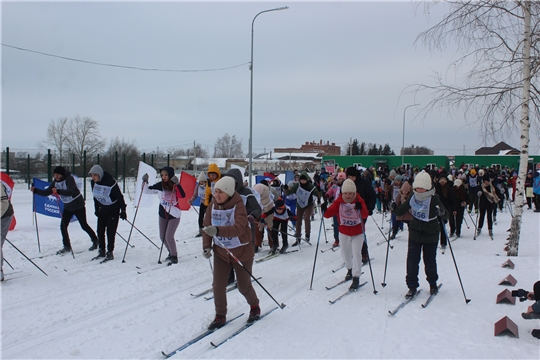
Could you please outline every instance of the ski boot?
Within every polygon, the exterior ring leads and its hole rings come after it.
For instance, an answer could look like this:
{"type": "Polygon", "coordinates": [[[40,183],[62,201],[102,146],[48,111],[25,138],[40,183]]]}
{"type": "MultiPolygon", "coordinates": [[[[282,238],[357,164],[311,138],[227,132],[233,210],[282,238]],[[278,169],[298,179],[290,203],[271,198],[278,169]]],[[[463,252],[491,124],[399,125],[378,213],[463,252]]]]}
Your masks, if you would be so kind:
{"type": "Polygon", "coordinates": [[[114,259],[113,252],[111,251],[107,251],[105,260],[110,261],[108,260],[112,260],[114,259]]]}
{"type": "Polygon", "coordinates": [[[259,320],[261,311],[259,306],[258,305],[256,306],[251,306],[250,313],[248,318],[247,323],[252,323],[258,320],[259,320]]]}
{"type": "Polygon", "coordinates": [[[284,242],[282,247],[279,252],[281,254],[285,254],[287,249],[288,249],[288,243],[284,242]]]}
{"type": "Polygon", "coordinates": [[[339,245],[339,241],[340,240],[336,239],[332,246],[333,247],[338,247],[339,245]]]}
{"type": "Polygon", "coordinates": [[[415,287],[409,287],[409,291],[406,293],[405,297],[406,299],[410,299],[415,296],[417,292],[417,288],[415,287]]]}
{"type": "Polygon", "coordinates": [[[432,283],[434,284],[430,284],[430,294],[434,295],[438,293],[438,287],[436,283],[432,283]]]}
{"type": "Polygon", "coordinates": [[[346,276],[345,277],[345,281],[348,281],[352,279],[353,278],[352,273],[352,269],[348,269],[347,272],[346,276]]]}
{"type": "Polygon", "coordinates": [[[92,242],[92,246],[87,250],[91,251],[96,250],[98,247],[98,242],[97,240],[92,242]]]}
{"type": "Polygon", "coordinates": [[[356,291],[359,287],[359,277],[352,277],[352,283],[350,287],[349,286],[349,291],[356,291]]]}
{"type": "Polygon", "coordinates": [[[63,255],[67,253],[71,252],[71,248],[69,247],[65,247],[55,253],[58,255],[63,255]]]}
{"type": "Polygon", "coordinates": [[[212,331],[220,328],[224,326],[226,322],[226,316],[224,315],[216,315],[215,318],[212,323],[208,326],[208,330],[212,331]]]}

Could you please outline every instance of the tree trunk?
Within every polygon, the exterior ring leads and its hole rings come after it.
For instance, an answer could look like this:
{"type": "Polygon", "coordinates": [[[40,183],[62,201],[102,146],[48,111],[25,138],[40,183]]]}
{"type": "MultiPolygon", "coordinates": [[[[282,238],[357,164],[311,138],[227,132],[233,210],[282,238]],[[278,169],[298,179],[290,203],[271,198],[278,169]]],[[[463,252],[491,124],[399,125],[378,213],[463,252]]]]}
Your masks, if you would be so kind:
{"type": "Polygon", "coordinates": [[[530,61],[531,41],[531,25],[530,1],[524,1],[522,4],[524,15],[524,33],[523,56],[523,85],[522,114],[520,123],[521,129],[520,146],[521,144],[520,155],[519,172],[516,187],[515,211],[511,224],[507,255],[510,256],[518,256],[518,252],[524,202],[524,184],[527,173],[527,169],[529,153],[529,131],[530,125],[529,112],[531,77],[530,61]]]}

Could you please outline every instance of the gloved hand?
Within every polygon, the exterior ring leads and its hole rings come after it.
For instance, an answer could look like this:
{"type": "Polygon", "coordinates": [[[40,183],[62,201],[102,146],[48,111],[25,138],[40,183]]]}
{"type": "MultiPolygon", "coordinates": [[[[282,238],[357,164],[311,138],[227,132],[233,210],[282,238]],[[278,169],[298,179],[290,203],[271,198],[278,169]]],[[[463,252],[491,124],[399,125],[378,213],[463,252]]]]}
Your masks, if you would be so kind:
{"type": "Polygon", "coordinates": [[[355,207],[357,210],[361,210],[362,208],[362,204],[359,202],[357,202],[355,203],[355,207]]]}
{"type": "Polygon", "coordinates": [[[207,226],[202,229],[205,233],[212,237],[217,235],[218,233],[218,228],[214,226],[207,226]]]}
{"type": "Polygon", "coordinates": [[[149,177],[147,173],[145,173],[142,177],[142,181],[146,183],[148,183],[149,177]]]}
{"type": "Polygon", "coordinates": [[[446,213],[445,209],[437,206],[436,211],[437,216],[441,217],[445,215],[446,213]]]}
{"type": "Polygon", "coordinates": [[[321,210],[322,212],[326,212],[327,208],[327,203],[325,202],[321,204],[321,210]]]}
{"type": "Polygon", "coordinates": [[[176,175],[172,177],[171,180],[173,183],[177,185],[179,181],[178,177],[176,175]]]}
{"type": "Polygon", "coordinates": [[[212,256],[211,249],[212,248],[207,248],[203,250],[203,256],[207,259],[208,259],[212,256]]]}
{"type": "Polygon", "coordinates": [[[297,217],[298,216],[294,215],[290,218],[294,221],[297,221],[297,217]]]}
{"type": "Polygon", "coordinates": [[[477,194],[478,197],[481,197],[482,193],[482,191],[478,191],[477,194]]]}
{"type": "Polygon", "coordinates": [[[461,206],[464,207],[468,204],[464,201],[462,203],[461,201],[461,206]]]}
{"type": "Polygon", "coordinates": [[[120,219],[125,220],[127,219],[127,214],[125,210],[125,209],[121,211],[120,216],[119,214],[120,219]]]}
{"type": "Polygon", "coordinates": [[[256,221],[253,215],[248,215],[248,222],[252,224],[256,222],[256,221]]]}

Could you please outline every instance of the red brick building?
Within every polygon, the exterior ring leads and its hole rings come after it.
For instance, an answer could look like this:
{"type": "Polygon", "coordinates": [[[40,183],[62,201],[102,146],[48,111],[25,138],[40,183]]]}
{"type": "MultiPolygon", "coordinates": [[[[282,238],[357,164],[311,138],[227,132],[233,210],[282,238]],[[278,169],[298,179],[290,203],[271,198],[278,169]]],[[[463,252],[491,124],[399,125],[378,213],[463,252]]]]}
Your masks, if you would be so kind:
{"type": "Polygon", "coordinates": [[[313,142],[307,142],[299,148],[275,148],[274,151],[276,153],[308,153],[310,152],[317,153],[322,156],[323,155],[341,155],[341,148],[334,143],[331,143],[327,140],[325,144],[321,139],[319,143],[313,142]]]}

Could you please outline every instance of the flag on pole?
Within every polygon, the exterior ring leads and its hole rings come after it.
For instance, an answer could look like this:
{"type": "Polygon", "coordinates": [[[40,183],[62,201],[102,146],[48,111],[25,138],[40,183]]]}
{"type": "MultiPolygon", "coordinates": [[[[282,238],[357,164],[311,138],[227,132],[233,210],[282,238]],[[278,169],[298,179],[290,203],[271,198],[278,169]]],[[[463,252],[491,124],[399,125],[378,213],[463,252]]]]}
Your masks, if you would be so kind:
{"type": "MultiPolygon", "coordinates": [[[[34,211],[41,214],[48,216],[54,217],[61,218],[64,209],[64,205],[59,196],[52,195],[46,196],[42,196],[34,195],[34,211]]],[[[47,189],[51,184],[51,183],[41,180],[37,178],[33,178],[32,182],[34,187],[38,189],[43,190],[47,189]]],[[[74,215],[70,221],[77,220],[74,215]]]]}
{"type": "MultiPolygon", "coordinates": [[[[8,197],[11,202],[11,200],[12,195],[14,188],[14,182],[8,174],[4,172],[1,172],[0,176],[0,180],[5,187],[6,189],[6,194],[8,197]]],[[[9,231],[13,230],[16,226],[16,222],[15,215],[13,215],[12,218],[9,228],[9,231]]]]}
{"type": "Polygon", "coordinates": [[[188,200],[194,192],[197,185],[197,181],[195,177],[183,171],[181,173],[179,184],[185,192],[185,198],[179,198],[178,202],[179,206],[178,205],[179,209],[185,211],[189,210],[191,206],[188,202],[188,200]]]}
{"type": "Polygon", "coordinates": [[[141,161],[140,160],[137,176],[135,196],[134,203],[135,208],[139,202],[140,207],[151,207],[155,196],[154,194],[148,194],[143,191],[142,196],[141,193],[143,183],[142,178],[144,174],[148,174],[148,186],[154,185],[157,181],[156,182],[157,175],[157,171],[151,166],[141,161]]]}

